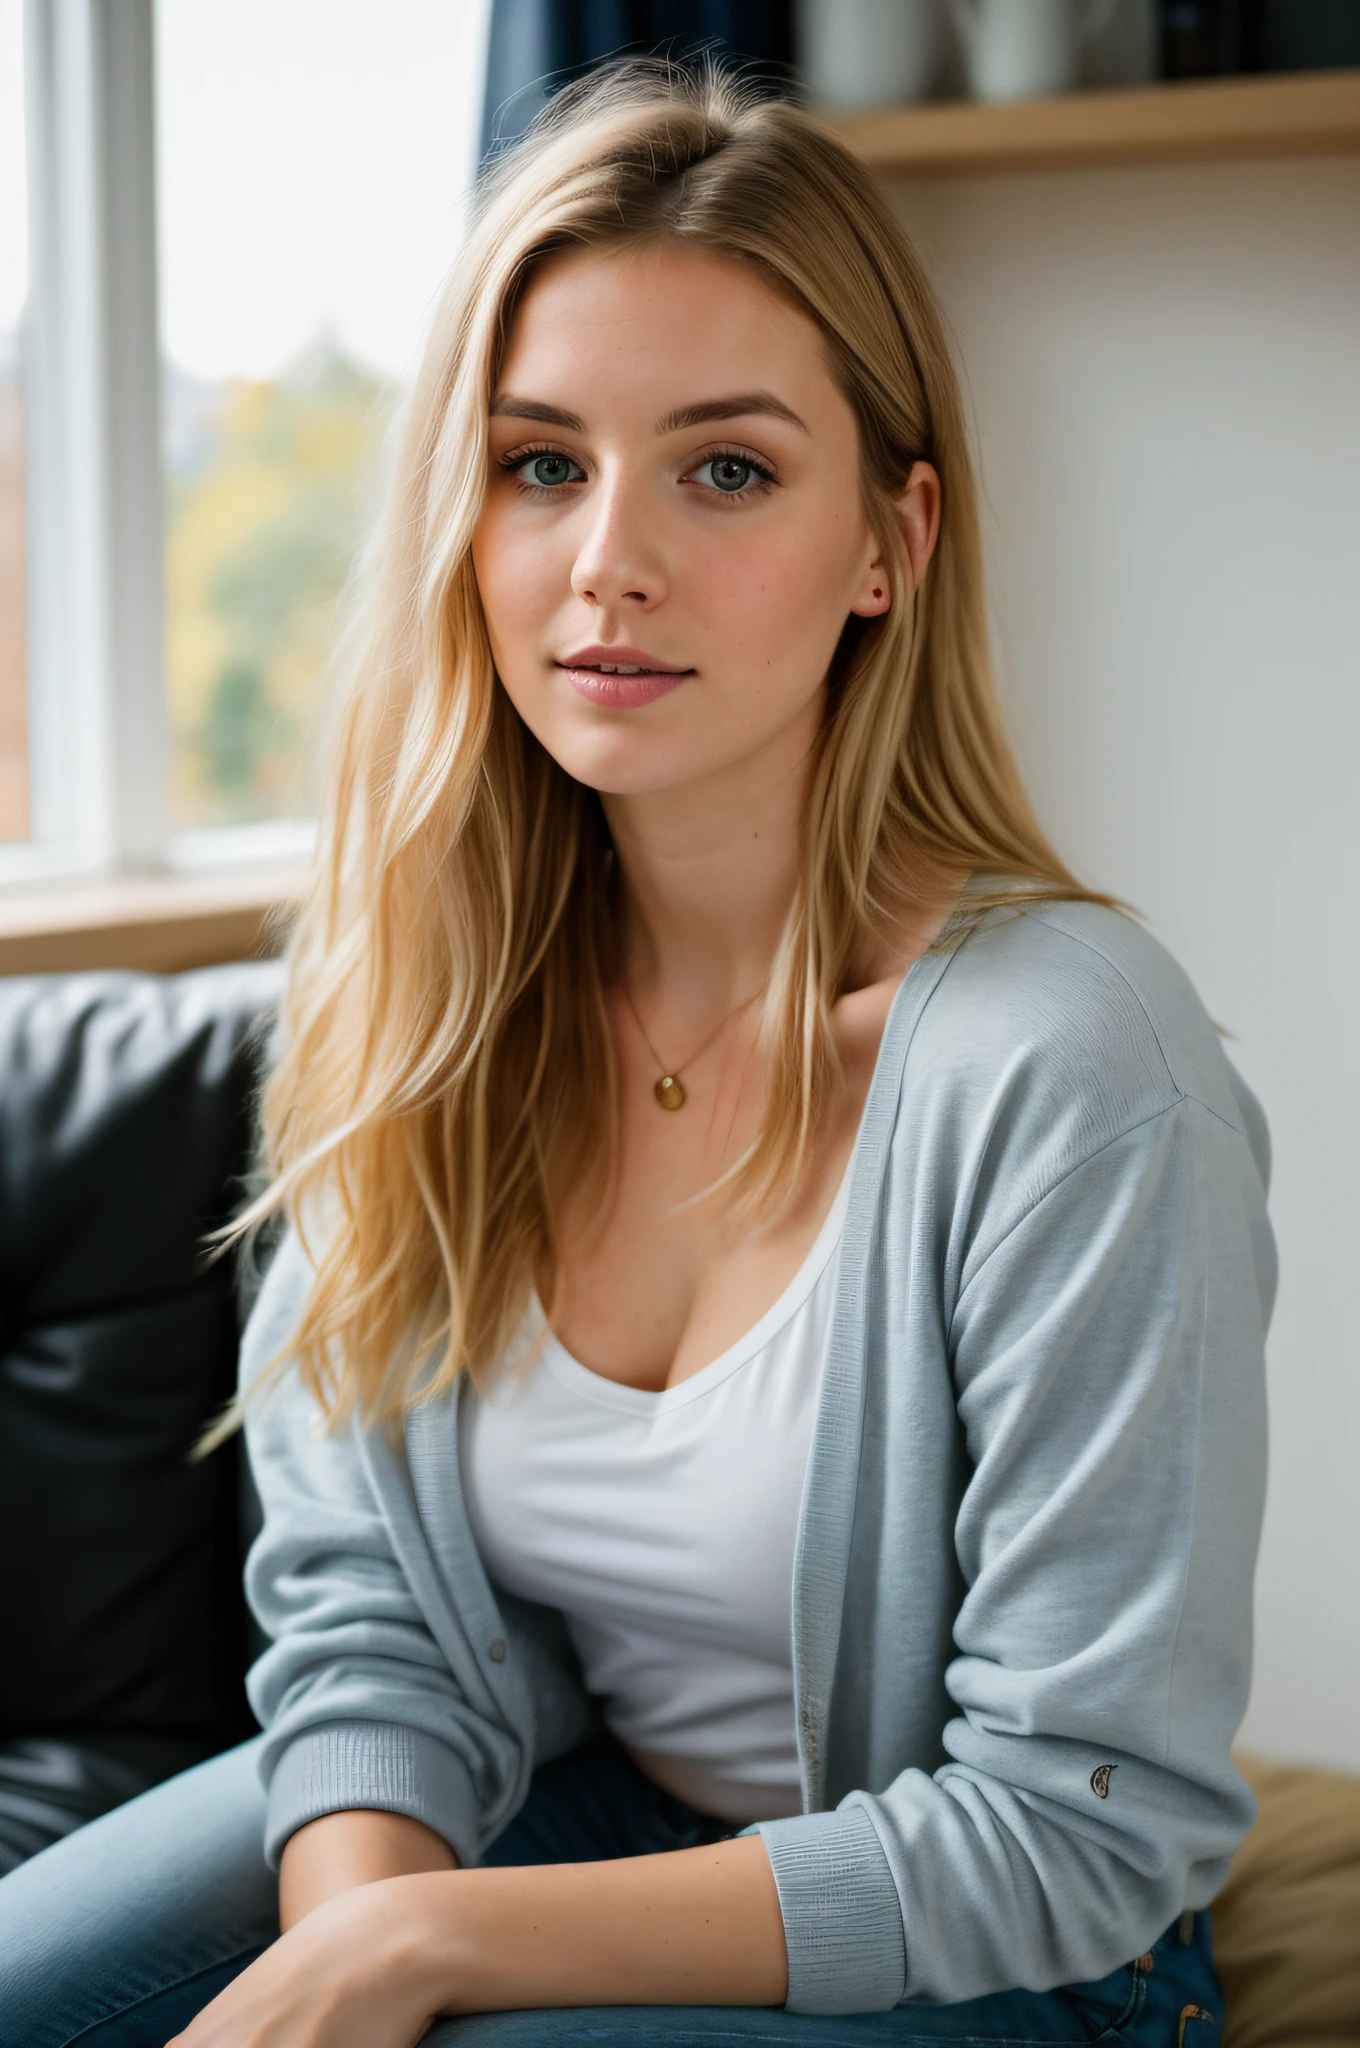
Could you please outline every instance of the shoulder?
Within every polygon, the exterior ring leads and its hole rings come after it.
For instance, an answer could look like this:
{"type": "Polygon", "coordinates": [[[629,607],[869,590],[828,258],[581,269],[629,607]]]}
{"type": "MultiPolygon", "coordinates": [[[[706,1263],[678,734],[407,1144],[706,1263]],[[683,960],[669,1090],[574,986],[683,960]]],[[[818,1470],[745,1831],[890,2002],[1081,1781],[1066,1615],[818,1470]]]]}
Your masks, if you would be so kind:
{"type": "Polygon", "coordinates": [[[1090,903],[1058,903],[987,914],[953,951],[935,961],[936,978],[904,1044],[899,1116],[912,1123],[918,1110],[949,1126],[955,1143],[1015,1146],[1044,1156],[1044,1178],[1060,1174],[1124,1134],[1183,1103],[1194,1103],[1237,1133],[1249,1148],[1263,1180],[1267,1169],[1265,1124],[1257,1103],[1228,1060],[1217,1032],[1188,976],[1167,950],[1131,917],[1090,903]]]}
{"type": "Polygon", "coordinates": [[[315,1270],[295,1229],[285,1230],[267,1265],[243,1333],[240,1355],[239,1385],[243,1392],[289,1348],[291,1337],[301,1317],[315,1277],[315,1270]]]}

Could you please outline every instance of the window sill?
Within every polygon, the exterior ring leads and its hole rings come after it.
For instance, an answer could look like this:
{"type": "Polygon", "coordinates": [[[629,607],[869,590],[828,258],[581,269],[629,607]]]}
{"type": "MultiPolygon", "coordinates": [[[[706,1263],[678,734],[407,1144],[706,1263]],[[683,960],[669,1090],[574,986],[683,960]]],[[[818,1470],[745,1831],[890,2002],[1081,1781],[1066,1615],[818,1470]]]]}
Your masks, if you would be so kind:
{"type": "Polygon", "coordinates": [[[278,952],[290,916],[306,887],[307,869],[292,866],[213,876],[151,875],[30,887],[0,892],[0,975],[116,968],[168,973],[278,952]]]}

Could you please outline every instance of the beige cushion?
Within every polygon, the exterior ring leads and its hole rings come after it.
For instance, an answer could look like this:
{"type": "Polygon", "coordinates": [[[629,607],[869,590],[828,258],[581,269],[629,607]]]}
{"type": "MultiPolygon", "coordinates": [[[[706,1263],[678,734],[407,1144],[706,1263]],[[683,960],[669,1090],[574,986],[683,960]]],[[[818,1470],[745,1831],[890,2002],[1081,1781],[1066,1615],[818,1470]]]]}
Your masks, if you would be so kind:
{"type": "Polygon", "coordinates": [[[1225,2048],[1355,2048],[1360,2039],[1360,1777],[1276,1763],[1240,1752],[1234,1759],[1260,1801],[1259,1819],[1234,1858],[1228,1881],[1213,1908],[1214,1946],[1226,1998],[1225,2048]]]}

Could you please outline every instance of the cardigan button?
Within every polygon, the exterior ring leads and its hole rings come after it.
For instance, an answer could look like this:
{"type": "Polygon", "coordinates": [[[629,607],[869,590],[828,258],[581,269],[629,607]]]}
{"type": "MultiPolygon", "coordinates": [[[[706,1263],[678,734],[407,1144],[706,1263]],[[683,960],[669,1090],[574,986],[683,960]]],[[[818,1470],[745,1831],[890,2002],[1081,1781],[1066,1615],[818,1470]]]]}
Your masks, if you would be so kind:
{"type": "Polygon", "coordinates": [[[507,1653],[507,1645],[505,1639],[497,1636],[488,1646],[488,1655],[492,1661],[499,1663],[505,1660],[507,1653]]]}

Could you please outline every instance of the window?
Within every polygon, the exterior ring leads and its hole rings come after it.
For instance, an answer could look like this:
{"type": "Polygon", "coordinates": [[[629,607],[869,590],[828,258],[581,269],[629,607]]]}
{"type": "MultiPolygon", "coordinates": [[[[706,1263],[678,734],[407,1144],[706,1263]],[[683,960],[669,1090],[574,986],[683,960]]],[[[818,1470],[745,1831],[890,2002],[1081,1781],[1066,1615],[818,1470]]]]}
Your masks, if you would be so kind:
{"type": "Polygon", "coordinates": [[[458,236],[475,167],[488,0],[116,0],[0,0],[0,879],[225,862],[292,853],[306,836],[336,601],[375,501],[386,428],[458,236]]]}
{"type": "Polygon", "coordinates": [[[169,827],[184,833],[305,818],[315,806],[313,778],[336,604],[374,507],[391,409],[417,355],[426,314],[455,247],[475,163],[482,67],[482,10],[431,0],[159,0],[156,21],[165,532],[165,655],[171,741],[169,827]]]}
{"type": "Polygon", "coordinates": [[[23,72],[22,0],[0,0],[0,842],[23,841],[28,835],[28,733],[26,668],[25,533],[25,414],[23,324],[28,289],[27,206],[23,72]]]}

